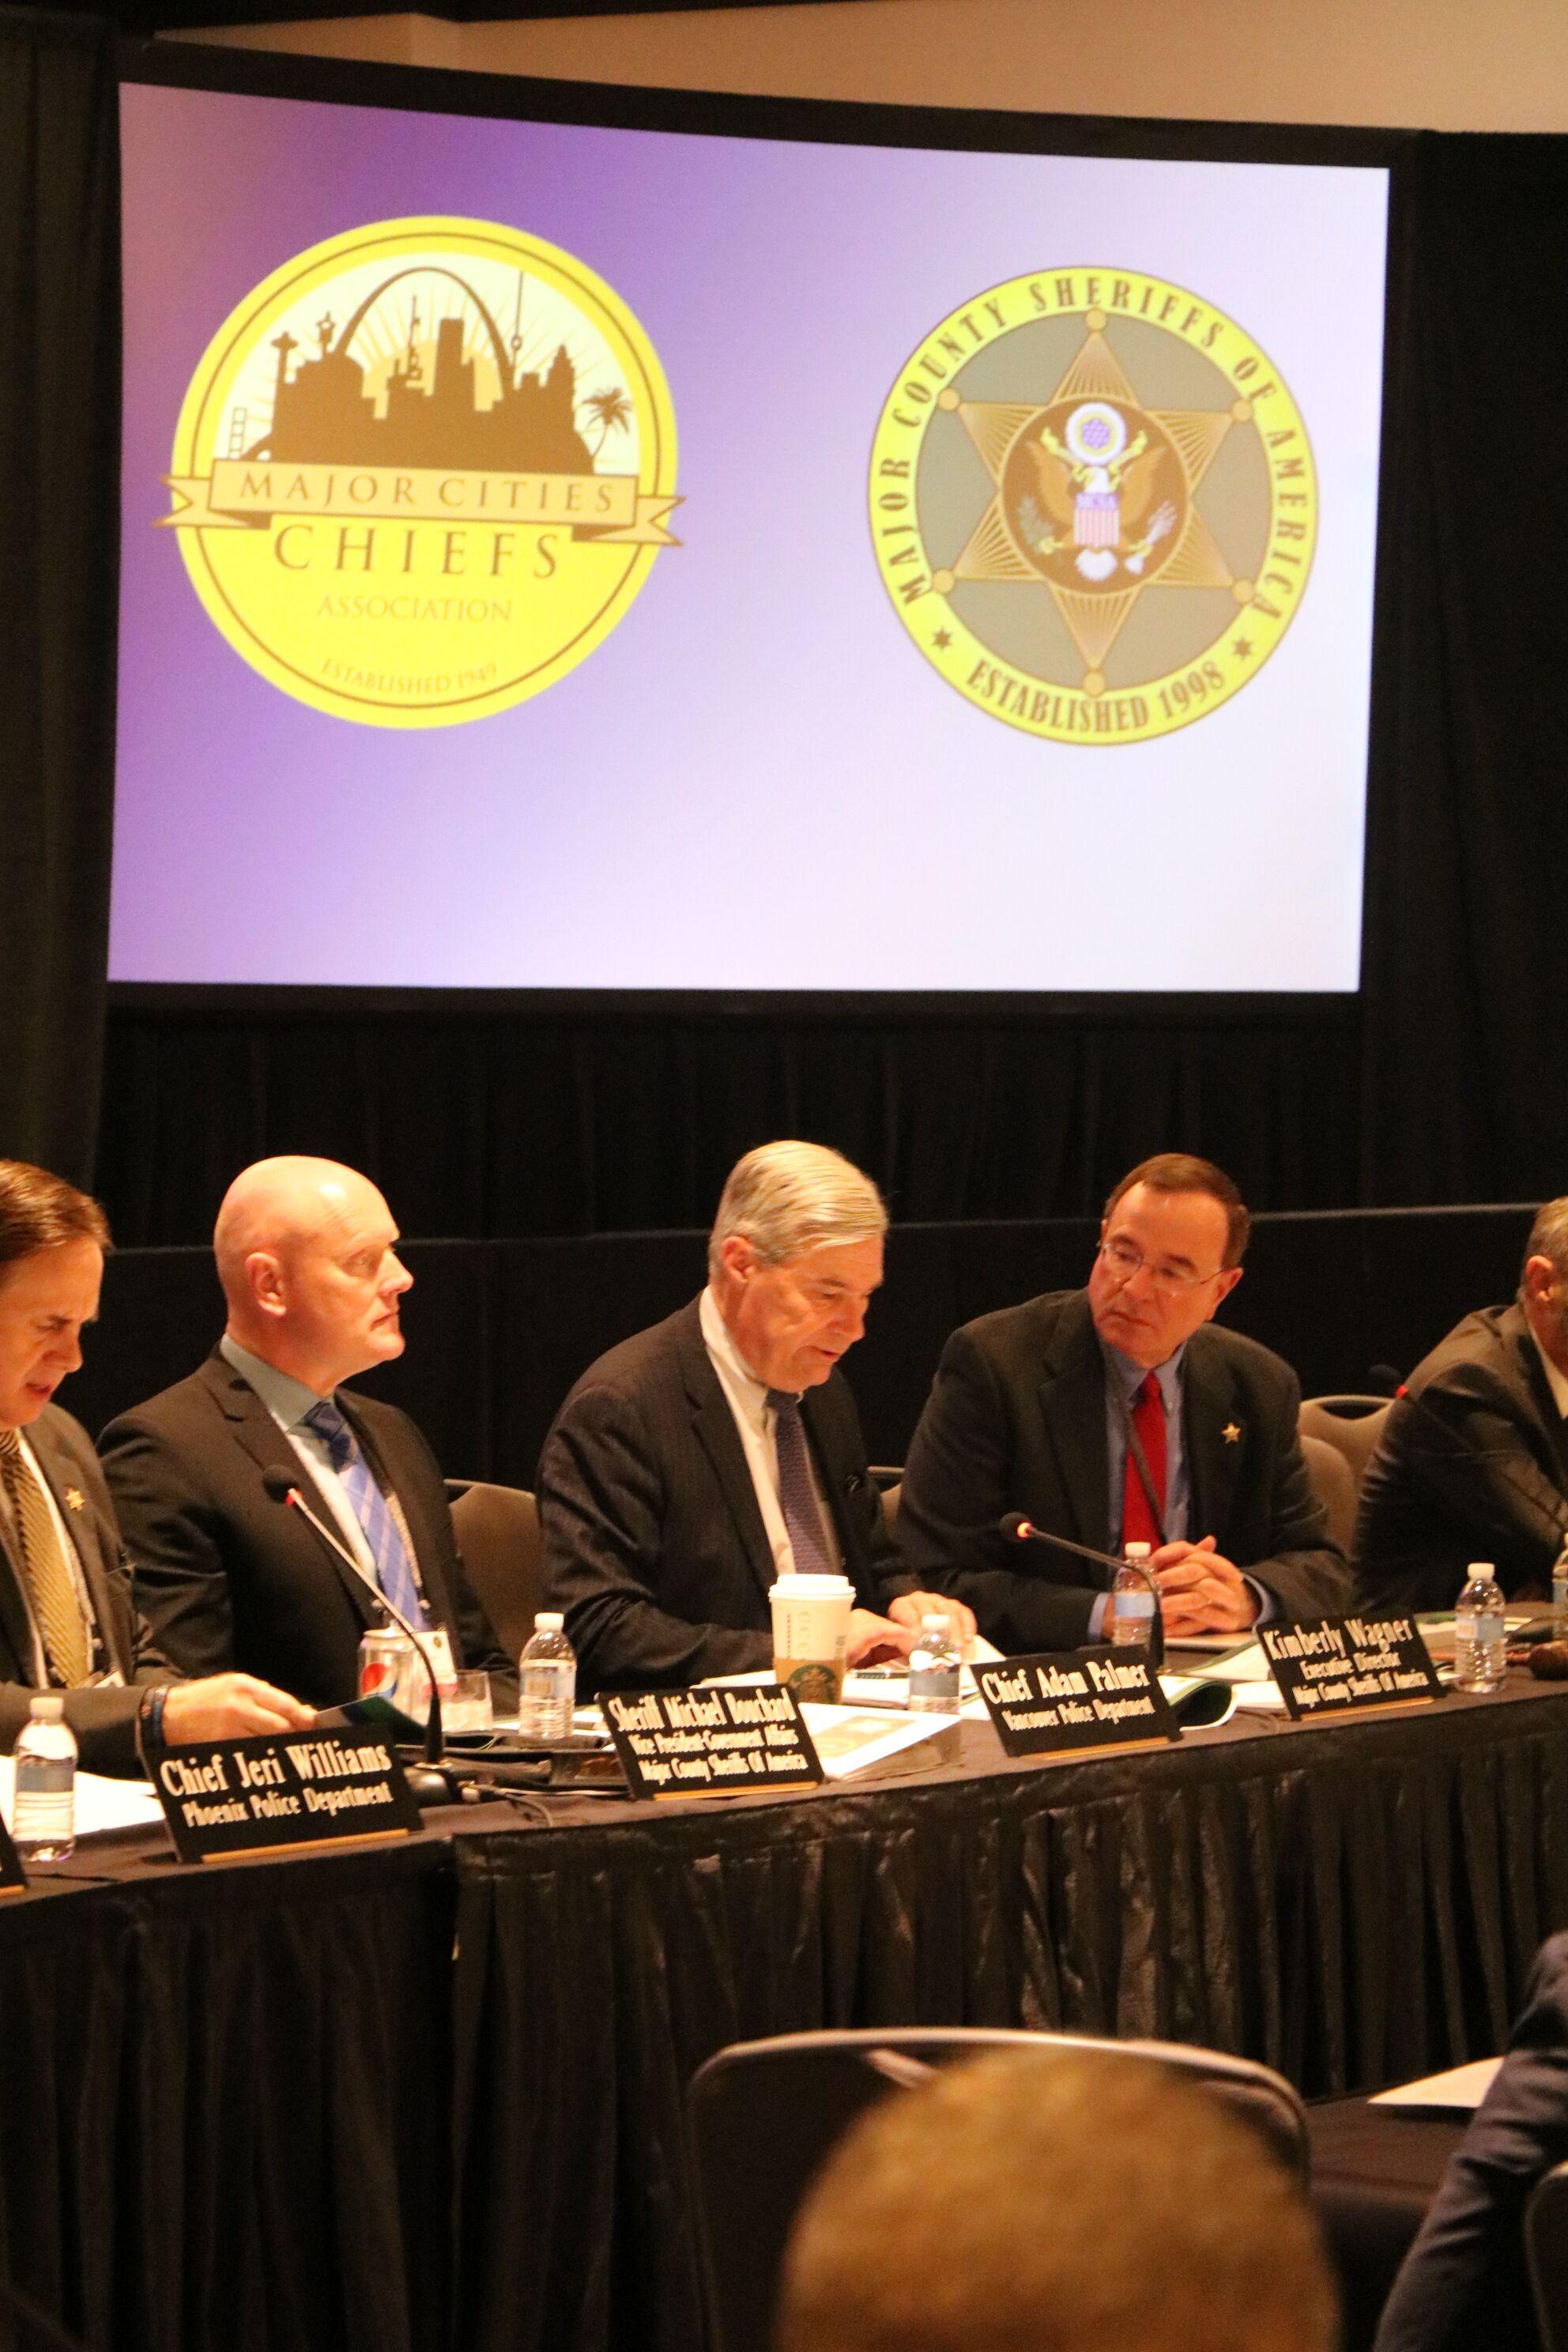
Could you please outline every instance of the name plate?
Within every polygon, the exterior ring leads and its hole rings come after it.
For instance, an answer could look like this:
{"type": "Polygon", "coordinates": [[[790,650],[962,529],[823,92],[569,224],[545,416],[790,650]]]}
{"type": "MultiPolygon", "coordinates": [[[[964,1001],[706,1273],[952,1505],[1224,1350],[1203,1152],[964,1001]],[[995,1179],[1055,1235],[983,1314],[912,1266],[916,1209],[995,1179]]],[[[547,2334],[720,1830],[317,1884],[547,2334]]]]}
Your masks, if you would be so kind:
{"type": "Polygon", "coordinates": [[[370,1725],[323,1732],[300,1732],[170,1748],[159,1762],[153,1780],[182,1864],[195,1864],[231,1856],[297,1850],[333,1843],[405,1836],[421,1826],[417,1807],[384,1733],[370,1725]]]}
{"type": "Polygon", "coordinates": [[[1258,1629],[1258,1637],[1290,1718],[1300,1721],[1355,1710],[1428,1703],[1441,1696],[1443,1689],[1412,1614],[1385,1618],[1335,1617],[1258,1629]]]}
{"type": "Polygon", "coordinates": [[[633,1794],[656,1799],[808,1787],[822,1781],[823,1769],[794,1695],[777,1683],[600,1696],[599,1702],[633,1794]]]}
{"type": "Polygon", "coordinates": [[[1017,1657],[975,1669],[975,1682],[1005,1751],[1016,1756],[1162,1743],[1180,1739],[1181,1732],[1144,1650],[1106,1647],[1017,1657]]]}

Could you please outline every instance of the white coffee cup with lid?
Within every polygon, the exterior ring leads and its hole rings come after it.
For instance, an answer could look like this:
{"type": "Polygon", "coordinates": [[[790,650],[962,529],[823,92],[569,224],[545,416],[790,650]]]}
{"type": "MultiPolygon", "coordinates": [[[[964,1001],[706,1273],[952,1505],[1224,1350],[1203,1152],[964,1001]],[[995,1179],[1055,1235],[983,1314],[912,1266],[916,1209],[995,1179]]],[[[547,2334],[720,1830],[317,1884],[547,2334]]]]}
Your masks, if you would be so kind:
{"type": "Polygon", "coordinates": [[[837,1704],[842,1696],[849,1617],[855,1603],[854,1587],[842,1574],[781,1574],[771,1590],[773,1664],[775,1678],[799,1699],[837,1704]]]}

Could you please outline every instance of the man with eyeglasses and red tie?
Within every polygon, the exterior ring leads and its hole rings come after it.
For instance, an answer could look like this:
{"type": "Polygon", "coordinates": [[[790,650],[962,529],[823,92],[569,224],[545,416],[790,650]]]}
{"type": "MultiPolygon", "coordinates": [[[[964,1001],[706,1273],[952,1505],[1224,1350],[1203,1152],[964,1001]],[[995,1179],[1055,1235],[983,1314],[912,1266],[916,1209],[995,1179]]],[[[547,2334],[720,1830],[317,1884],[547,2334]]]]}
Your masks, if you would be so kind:
{"type": "Polygon", "coordinates": [[[1131,1541],[1148,1543],[1167,1638],[1245,1632],[1255,1623],[1337,1614],[1351,1604],[1351,1572],[1311,1490],[1297,1433],[1300,1385],[1286,1362],[1256,1342],[1213,1324],[1215,1310],[1240,1279],[1249,1219],[1235,1183],[1211,1161],[1165,1153],[1138,1165],[1110,1192],[1087,1287],[1048,1295],[977,1318],[950,1338],[909,1453],[897,1528],[905,1564],[921,1581],[967,1601],[984,1636],[1010,1654],[1075,1647],[1104,1637],[1109,1571],[1051,1544],[1021,1542],[1004,1529],[1007,1514],[1022,1512],[1037,1530],[1117,1556],[1131,1541]]]}

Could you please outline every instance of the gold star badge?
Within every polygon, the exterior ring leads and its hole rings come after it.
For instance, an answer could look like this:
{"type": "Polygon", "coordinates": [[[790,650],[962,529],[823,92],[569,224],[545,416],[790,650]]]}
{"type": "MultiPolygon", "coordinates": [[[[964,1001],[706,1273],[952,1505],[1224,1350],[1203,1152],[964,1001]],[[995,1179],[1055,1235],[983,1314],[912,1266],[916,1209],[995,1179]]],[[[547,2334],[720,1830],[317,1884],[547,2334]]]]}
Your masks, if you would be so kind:
{"type": "Polygon", "coordinates": [[[85,1507],[83,1495],[79,1489],[74,1486],[66,1488],[66,1501],[68,1508],[76,1512],[81,1512],[85,1507]]]}
{"type": "Polygon", "coordinates": [[[1239,1425],[1233,1422],[1226,1424],[1222,1432],[1224,1440],[1228,1445],[1239,1443],[1242,1433],[1239,1425]]]}

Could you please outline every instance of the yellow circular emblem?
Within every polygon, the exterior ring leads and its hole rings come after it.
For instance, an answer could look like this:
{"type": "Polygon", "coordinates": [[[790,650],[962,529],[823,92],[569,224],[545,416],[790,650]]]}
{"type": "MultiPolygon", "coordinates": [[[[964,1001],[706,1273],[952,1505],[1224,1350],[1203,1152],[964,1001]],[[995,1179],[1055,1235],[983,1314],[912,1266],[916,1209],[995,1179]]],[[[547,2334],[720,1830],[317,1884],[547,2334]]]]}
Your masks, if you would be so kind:
{"type": "Polygon", "coordinates": [[[1072,266],[1019,278],[970,299],[921,340],[886,400],[873,444],[868,505],[877,561],[896,612],[927,660],[973,705],[1025,732],[1069,744],[1127,743],[1171,732],[1217,709],[1252,678],[1288,630],[1306,587],[1316,538],[1317,480],[1306,426],[1279,372],[1241,327],[1201,296],[1138,271],[1072,266]]]}
{"type": "Polygon", "coordinates": [[[276,271],[238,305],[208,345],[181,407],[169,476],[174,529],[196,592],[216,626],[252,667],[289,696],[347,720],[405,729],[458,724],[506,709],[548,688],[593,651],[626,614],[662,546],[677,544],[664,525],[677,500],[675,423],[668,386],[649,340],[626,303],[584,263],[538,237],[487,222],[429,216],[372,224],[308,249],[276,271]]]}

